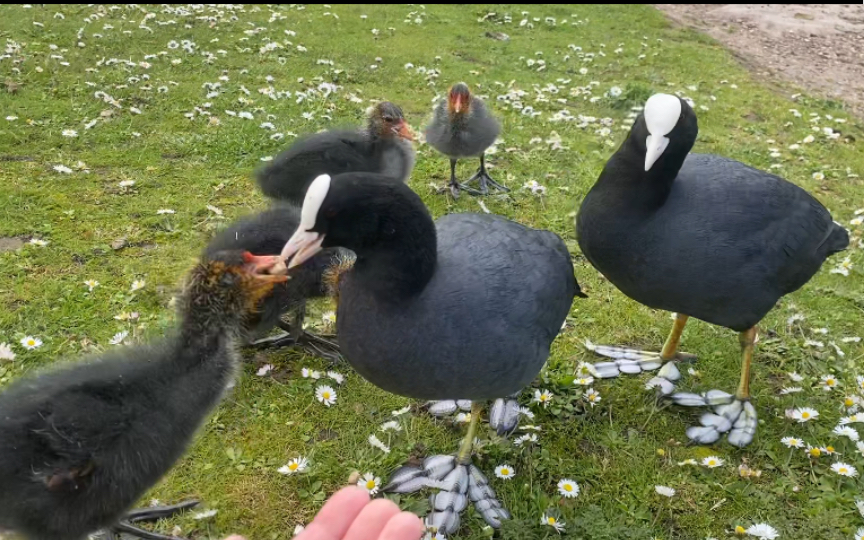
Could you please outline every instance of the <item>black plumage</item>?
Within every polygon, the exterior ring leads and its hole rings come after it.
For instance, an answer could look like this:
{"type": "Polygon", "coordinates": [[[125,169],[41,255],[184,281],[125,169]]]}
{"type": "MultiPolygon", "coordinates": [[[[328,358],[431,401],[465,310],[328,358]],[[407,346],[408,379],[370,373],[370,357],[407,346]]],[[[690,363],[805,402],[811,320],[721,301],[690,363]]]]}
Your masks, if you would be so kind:
{"type": "MultiPolygon", "coordinates": [[[[540,370],[579,290],[568,250],[561,238],[552,232],[532,229],[498,216],[468,213],[447,215],[434,222],[420,198],[405,185],[392,183],[377,175],[356,173],[316,179],[310,188],[302,212],[311,219],[304,221],[283,251],[283,256],[295,256],[289,266],[301,263],[316,251],[309,246],[341,246],[356,252],[355,266],[343,275],[340,286],[337,329],[344,358],[367,380],[387,391],[412,398],[489,400],[508,396],[528,385],[540,370]]],[[[465,474],[465,483],[455,482],[464,489],[473,481],[485,486],[485,479],[476,467],[469,469],[471,443],[480,412],[476,402],[469,434],[457,460],[446,465],[458,475],[465,474]]],[[[507,516],[490,491],[477,491],[478,508],[493,527],[507,516]]],[[[462,507],[429,519],[446,521],[443,532],[452,533],[462,507]]],[[[420,488],[416,475],[409,479],[420,488]]]]}
{"type": "Polygon", "coordinates": [[[320,173],[333,175],[346,172],[373,172],[383,174],[401,182],[406,182],[414,166],[415,154],[411,142],[413,135],[404,119],[402,110],[392,102],[381,102],[371,110],[367,127],[362,130],[330,130],[301,138],[256,173],[257,181],[262,192],[269,197],[302,205],[307,188],[320,173]]]}
{"type": "MultiPolygon", "coordinates": [[[[577,219],[577,235],[581,249],[590,262],[627,296],[650,307],[679,313],[678,334],[669,340],[661,359],[672,359],[687,316],[742,332],[742,344],[752,352],[755,327],[783,296],[799,289],[817,273],[827,257],[848,247],[848,231],[834,222],[827,209],[803,189],[779,177],[728,158],[707,154],[689,154],[698,133],[696,115],[686,101],[660,93],[649,100],[624,142],[608,162],[597,181],[583,201],[577,219]]],[[[749,359],[747,355],[738,398],[749,399],[749,359]]],[[[747,436],[735,440],[747,444],[747,436]]]]}
{"type": "MultiPolygon", "coordinates": [[[[80,540],[102,528],[137,534],[132,526],[118,523],[126,511],[173,466],[189,445],[198,427],[220,400],[235,371],[237,360],[237,341],[243,317],[271,287],[275,277],[256,274],[277,261],[273,258],[248,261],[237,252],[218,254],[193,269],[180,305],[181,327],[169,337],[146,345],[118,348],[85,362],[17,380],[0,394],[0,527],[21,533],[30,540],[80,540]]],[[[163,517],[171,514],[173,509],[144,509],[136,517],[163,517]]]]}

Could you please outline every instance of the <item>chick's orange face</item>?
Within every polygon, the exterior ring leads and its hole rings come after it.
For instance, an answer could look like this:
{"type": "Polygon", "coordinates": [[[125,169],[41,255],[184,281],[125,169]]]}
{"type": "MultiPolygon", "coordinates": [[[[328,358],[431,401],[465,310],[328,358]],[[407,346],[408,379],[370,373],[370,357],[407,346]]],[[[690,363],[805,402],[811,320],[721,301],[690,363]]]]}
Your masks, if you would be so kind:
{"type": "Polygon", "coordinates": [[[471,98],[470,92],[467,86],[463,83],[460,83],[453,86],[450,90],[448,97],[448,108],[452,114],[464,114],[469,109],[471,98]]]}

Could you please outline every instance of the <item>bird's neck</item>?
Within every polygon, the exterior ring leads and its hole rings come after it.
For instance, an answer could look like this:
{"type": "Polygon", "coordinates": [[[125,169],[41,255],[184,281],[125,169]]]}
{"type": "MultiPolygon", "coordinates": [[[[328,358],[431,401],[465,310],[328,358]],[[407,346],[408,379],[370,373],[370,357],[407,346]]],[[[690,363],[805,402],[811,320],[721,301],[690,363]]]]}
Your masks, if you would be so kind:
{"type": "Polygon", "coordinates": [[[227,355],[221,354],[227,347],[234,347],[238,341],[242,323],[241,316],[232,310],[225,309],[216,304],[208,303],[208,299],[201,299],[197,302],[190,298],[182,310],[179,336],[180,340],[180,347],[190,353],[176,356],[186,362],[207,362],[213,359],[224,359],[227,355]]]}
{"type": "Polygon", "coordinates": [[[628,138],[606,164],[598,180],[598,185],[604,192],[616,194],[622,203],[632,210],[643,210],[649,212],[663,206],[667,199],[686,156],[673,154],[661,156],[653,165],[649,171],[644,171],[645,153],[637,148],[632,138],[628,138]]]}
{"type": "Polygon", "coordinates": [[[434,223],[429,215],[425,213],[394,224],[394,231],[386,240],[371,248],[355,250],[357,259],[348,277],[349,286],[356,286],[371,293],[383,301],[397,301],[419,294],[426,286],[434,273],[437,263],[437,237],[434,223]]]}

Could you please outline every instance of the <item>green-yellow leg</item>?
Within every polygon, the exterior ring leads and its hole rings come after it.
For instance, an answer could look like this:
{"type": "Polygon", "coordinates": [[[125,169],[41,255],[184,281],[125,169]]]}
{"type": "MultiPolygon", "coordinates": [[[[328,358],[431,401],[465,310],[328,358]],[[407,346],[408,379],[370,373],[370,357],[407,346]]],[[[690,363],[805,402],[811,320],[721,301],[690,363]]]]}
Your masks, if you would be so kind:
{"type": "Polygon", "coordinates": [[[474,438],[475,438],[483,407],[482,403],[476,401],[472,403],[470,420],[466,435],[461,444],[460,449],[457,455],[457,463],[464,465],[470,463],[474,438]]]}
{"type": "Polygon", "coordinates": [[[743,401],[750,399],[750,389],[751,367],[757,332],[756,326],[748,330],[740,333],[739,338],[742,350],[742,368],[740,380],[736,395],[736,399],[743,401]]]}
{"type": "Polygon", "coordinates": [[[661,359],[666,360],[671,360],[676,359],[677,351],[684,328],[689,318],[688,315],[677,314],[673,326],[661,352],[661,359]]]}

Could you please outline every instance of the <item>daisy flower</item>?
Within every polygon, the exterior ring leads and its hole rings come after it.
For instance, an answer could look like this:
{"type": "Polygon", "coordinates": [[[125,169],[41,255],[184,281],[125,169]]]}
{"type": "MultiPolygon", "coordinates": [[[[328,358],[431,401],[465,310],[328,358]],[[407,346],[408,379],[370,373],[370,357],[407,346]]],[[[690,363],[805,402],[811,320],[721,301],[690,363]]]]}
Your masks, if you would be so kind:
{"type": "Polygon", "coordinates": [[[468,423],[470,422],[470,415],[463,412],[459,412],[455,417],[454,420],[457,424],[468,423]]]}
{"type": "Polygon", "coordinates": [[[369,436],[368,441],[372,446],[380,450],[386,454],[390,454],[390,448],[383,443],[376,435],[373,434],[369,436]]]}
{"type": "Polygon", "coordinates": [[[694,459],[690,458],[678,463],[677,466],[685,466],[690,465],[697,466],[698,464],[696,460],[694,459]]]}
{"type": "Polygon", "coordinates": [[[847,425],[853,423],[860,423],[864,422],[864,414],[854,414],[849,416],[841,418],[839,422],[840,425],[847,425]]]}
{"type": "MultiPolygon", "coordinates": [[[[859,389],[864,390],[864,376],[859,376],[856,378],[856,382],[859,389]]],[[[32,239],[31,242],[32,244],[32,239]]]]}
{"type": "Polygon", "coordinates": [[[117,345],[121,344],[125,340],[128,335],[128,331],[122,331],[117,333],[113,336],[109,342],[109,344],[113,345],[117,345]]]}
{"type": "Polygon", "coordinates": [[[30,245],[33,245],[41,247],[48,246],[49,242],[45,240],[36,238],[32,238],[29,242],[30,245]]]}
{"type": "Polygon", "coordinates": [[[139,290],[145,287],[146,283],[144,280],[134,280],[130,288],[130,292],[134,292],[139,290]]]}
{"type": "Polygon", "coordinates": [[[801,423],[809,421],[819,416],[819,412],[814,409],[805,407],[793,410],[791,417],[801,423]]]}
{"type": "Polygon", "coordinates": [[[2,342],[4,343],[0,343],[0,360],[10,361],[14,361],[16,356],[8,343],[2,342]]]}
{"type": "Polygon", "coordinates": [[[336,403],[337,395],[335,391],[332,387],[325,385],[319,385],[316,389],[316,397],[318,401],[329,407],[336,403]]]}
{"type": "Polygon", "coordinates": [[[760,523],[751,526],[745,530],[747,535],[759,538],[761,540],[773,540],[779,537],[779,534],[777,530],[771,526],[765,523],[760,523]]]}
{"type": "Polygon", "coordinates": [[[62,135],[65,137],[73,138],[78,136],[78,132],[76,130],[70,129],[66,129],[62,131],[62,135]]]}
{"type": "Polygon", "coordinates": [[[410,411],[410,405],[397,410],[391,412],[392,416],[400,416],[410,411]]]}
{"type": "Polygon", "coordinates": [[[44,343],[42,343],[41,339],[30,336],[26,336],[20,340],[21,345],[28,350],[33,350],[40,347],[44,343]]]}
{"type": "Polygon", "coordinates": [[[345,377],[341,373],[334,371],[329,371],[326,373],[328,377],[334,380],[337,384],[341,385],[344,383],[345,377]]]}
{"type": "Polygon", "coordinates": [[[806,449],[806,453],[811,457],[816,458],[821,457],[822,453],[822,449],[818,447],[814,447],[808,444],[806,449]]]}
{"type": "Polygon", "coordinates": [[[591,388],[584,393],[585,398],[593,408],[602,399],[599,393],[595,389],[591,388]]]}
{"type": "Polygon", "coordinates": [[[506,465],[500,465],[495,468],[495,474],[498,478],[506,480],[512,479],[515,474],[515,471],[511,466],[504,464],[506,465]]]}
{"type": "Polygon", "coordinates": [[[702,459],[702,465],[709,468],[716,468],[722,466],[725,462],[724,460],[716,456],[710,456],[702,459]]]}
{"type": "Polygon", "coordinates": [[[780,395],[786,395],[794,393],[799,393],[803,391],[804,390],[800,387],[783,387],[779,392],[780,395]]]}
{"type": "Polygon", "coordinates": [[[60,164],[54,166],[53,169],[57,172],[65,174],[70,174],[74,171],[73,170],[65,165],[60,164]]]}
{"type": "Polygon", "coordinates": [[[379,490],[381,481],[379,477],[375,477],[373,473],[367,473],[358,481],[357,485],[362,488],[368,491],[370,495],[374,496],[379,490]]]}
{"type": "Polygon", "coordinates": [[[591,363],[582,362],[577,366],[576,373],[577,377],[584,378],[582,377],[596,376],[597,372],[596,368],[591,363]]]}
{"type": "Polygon", "coordinates": [[[301,373],[304,378],[311,378],[317,380],[321,378],[321,376],[320,372],[312,370],[309,369],[305,367],[301,369],[301,373]]]}
{"type": "Polygon", "coordinates": [[[257,372],[256,375],[260,377],[266,376],[271,370],[272,372],[273,366],[270,364],[266,364],[260,368],[257,372]]]}
{"type": "Polygon", "coordinates": [[[172,209],[160,209],[156,211],[157,215],[166,215],[175,214],[176,212],[172,209]]]}
{"type": "Polygon", "coordinates": [[[536,389],[534,396],[533,401],[539,403],[545,407],[552,401],[553,395],[550,391],[546,390],[542,390],[536,389]]]}
{"type": "Polygon", "coordinates": [[[837,387],[837,380],[834,376],[830,375],[822,376],[820,385],[823,390],[827,391],[831,391],[837,387]]]}
{"type": "Polygon", "coordinates": [[[216,510],[207,510],[193,514],[192,518],[196,520],[203,520],[208,519],[216,515],[218,511],[216,510]]]}
{"type": "Polygon", "coordinates": [[[831,465],[831,469],[839,475],[847,477],[854,477],[858,475],[857,470],[852,466],[842,462],[837,462],[831,465]]]}
{"type": "Polygon", "coordinates": [[[322,320],[324,324],[330,326],[336,323],[336,315],[335,311],[326,311],[322,316],[322,320]]]}
{"type": "Polygon", "coordinates": [[[804,444],[802,440],[792,437],[785,437],[781,439],[781,443],[785,445],[790,448],[800,448],[804,446],[804,444]]]}
{"type": "Polygon", "coordinates": [[[91,280],[93,279],[89,280],[85,280],[83,283],[88,287],[89,291],[93,291],[95,287],[97,287],[100,283],[96,280],[91,280]]]}
{"type": "Polygon", "coordinates": [[[655,490],[657,494],[667,497],[673,497],[677,491],[673,488],[659,485],[655,485],[655,490]]]}
{"type": "MultiPolygon", "coordinates": [[[[860,499],[856,499],[855,503],[857,509],[862,517],[864,517],[864,500],[860,499]]],[[[859,530],[859,536],[860,534],[860,528],[859,530]]]]}
{"type": "Polygon", "coordinates": [[[833,433],[837,435],[846,437],[855,442],[859,441],[860,439],[859,433],[853,428],[849,426],[838,425],[834,428],[833,433]]]}
{"type": "Polygon", "coordinates": [[[525,416],[530,419],[534,419],[535,415],[534,414],[531,410],[526,407],[522,407],[520,406],[518,410],[520,414],[525,416]]]}
{"type": "Polygon", "coordinates": [[[856,395],[847,395],[844,399],[844,406],[849,409],[857,409],[861,404],[861,398],[856,395]]]}
{"type": "Polygon", "coordinates": [[[522,435],[514,439],[514,445],[521,446],[526,443],[535,443],[538,439],[537,435],[532,433],[533,434],[528,434],[522,435]]]}
{"type": "Polygon", "coordinates": [[[558,491],[563,497],[568,498],[574,498],[578,496],[580,492],[580,489],[577,483],[569,479],[564,478],[557,485],[558,491]]]}
{"type": "Polygon", "coordinates": [[[576,385],[585,386],[589,386],[593,384],[594,380],[594,378],[590,376],[586,376],[588,377],[583,377],[574,379],[573,384],[576,385]]]}
{"type": "Polygon", "coordinates": [[[560,533],[564,531],[566,525],[564,521],[549,514],[550,513],[545,513],[542,517],[541,524],[550,526],[560,533]]]}
{"type": "Polygon", "coordinates": [[[388,421],[381,425],[380,430],[383,431],[393,431],[398,432],[402,430],[402,428],[398,421],[392,420],[393,421],[388,421]]]}
{"type": "Polygon", "coordinates": [[[797,382],[802,382],[804,378],[799,374],[796,372],[789,372],[788,375],[792,381],[797,382]]]}
{"type": "Polygon", "coordinates": [[[864,527],[858,529],[856,533],[855,532],[854,540],[864,540],[864,527]]]}
{"type": "Polygon", "coordinates": [[[122,188],[126,188],[131,187],[135,185],[135,181],[133,180],[126,180],[118,182],[118,186],[122,188]]]}
{"type": "Polygon", "coordinates": [[[289,461],[288,464],[278,469],[279,474],[288,475],[296,473],[301,473],[305,471],[308,467],[308,460],[304,457],[300,457],[294,458],[289,461]]]}

